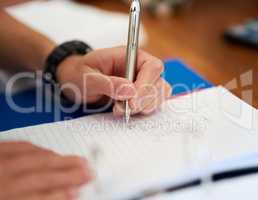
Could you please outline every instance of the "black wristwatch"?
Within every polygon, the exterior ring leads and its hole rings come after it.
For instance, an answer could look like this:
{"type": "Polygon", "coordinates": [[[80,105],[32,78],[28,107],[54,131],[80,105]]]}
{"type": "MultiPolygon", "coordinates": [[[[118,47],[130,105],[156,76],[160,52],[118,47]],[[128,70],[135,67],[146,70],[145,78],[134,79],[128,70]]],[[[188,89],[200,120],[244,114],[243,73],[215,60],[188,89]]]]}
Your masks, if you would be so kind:
{"type": "Polygon", "coordinates": [[[53,50],[48,57],[45,64],[44,75],[44,80],[50,83],[57,83],[57,79],[56,74],[58,66],[58,65],[68,57],[72,55],[84,55],[92,51],[92,48],[90,46],[83,42],[79,41],[68,41],[70,42],[66,42],[60,45],[53,50]]]}
{"type": "Polygon", "coordinates": [[[68,57],[72,55],[85,55],[93,50],[92,49],[91,47],[85,43],[81,41],[70,41],[62,44],[58,46],[51,52],[46,61],[43,74],[43,81],[46,83],[51,84],[52,88],[52,90],[55,90],[58,84],[57,76],[56,76],[58,65],[68,57]]]}

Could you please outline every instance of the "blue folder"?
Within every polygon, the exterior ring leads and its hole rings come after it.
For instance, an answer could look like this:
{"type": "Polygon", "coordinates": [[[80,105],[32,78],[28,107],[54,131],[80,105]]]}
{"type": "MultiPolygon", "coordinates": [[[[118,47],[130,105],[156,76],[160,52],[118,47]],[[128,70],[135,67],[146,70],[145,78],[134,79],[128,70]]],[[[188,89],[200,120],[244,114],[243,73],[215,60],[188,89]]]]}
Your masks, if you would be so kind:
{"type": "MultiPolygon", "coordinates": [[[[89,114],[84,112],[79,107],[75,112],[71,113],[67,113],[63,112],[59,108],[41,112],[19,113],[13,110],[9,107],[3,94],[0,94],[0,106],[1,110],[0,117],[0,131],[4,131],[12,129],[52,122],[61,120],[78,118],[89,114]],[[55,114],[57,111],[60,115],[59,118],[55,120],[55,114]]],[[[173,94],[171,95],[176,95],[196,90],[208,88],[214,86],[204,79],[180,61],[178,60],[166,60],[165,63],[165,70],[162,75],[173,87],[173,94]]],[[[31,89],[17,94],[16,93],[13,97],[14,102],[19,106],[29,108],[27,107],[35,106],[36,102],[36,89],[31,89]]],[[[48,106],[54,102],[46,98],[43,105],[43,109],[48,106]]]]}

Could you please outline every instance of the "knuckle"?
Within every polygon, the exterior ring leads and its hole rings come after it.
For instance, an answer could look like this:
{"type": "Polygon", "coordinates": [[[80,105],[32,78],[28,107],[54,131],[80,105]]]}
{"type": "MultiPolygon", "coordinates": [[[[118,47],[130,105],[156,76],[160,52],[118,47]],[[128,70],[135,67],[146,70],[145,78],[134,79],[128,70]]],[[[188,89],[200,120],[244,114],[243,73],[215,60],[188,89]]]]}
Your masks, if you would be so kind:
{"type": "Polygon", "coordinates": [[[145,97],[143,96],[155,95],[156,94],[158,89],[155,85],[151,84],[147,84],[149,85],[143,85],[142,88],[142,92],[141,96],[142,96],[145,97]]]}
{"type": "Polygon", "coordinates": [[[75,171],[75,175],[77,175],[77,178],[80,180],[84,180],[87,174],[86,175],[86,170],[84,168],[80,168],[75,171]]]}
{"type": "Polygon", "coordinates": [[[156,87],[161,87],[161,88],[165,86],[165,82],[164,79],[160,78],[159,79],[156,84],[156,87]]]}
{"type": "Polygon", "coordinates": [[[63,179],[64,179],[61,172],[43,172],[45,173],[38,174],[34,173],[27,176],[22,179],[24,180],[19,180],[19,184],[22,185],[23,183],[27,183],[21,187],[24,189],[22,190],[26,191],[31,190],[40,191],[47,190],[54,187],[64,186],[65,184],[63,179]]]}
{"type": "Polygon", "coordinates": [[[74,185],[80,185],[86,183],[90,179],[88,175],[85,170],[81,169],[73,169],[75,170],[71,170],[71,171],[66,173],[66,178],[69,182],[69,184],[74,185]]]}
{"type": "Polygon", "coordinates": [[[44,189],[48,188],[57,187],[62,186],[60,187],[67,185],[68,182],[69,184],[70,179],[74,178],[71,176],[69,176],[69,173],[64,172],[66,171],[59,172],[49,172],[42,175],[41,176],[43,177],[37,177],[36,175],[32,177],[32,181],[30,182],[33,182],[41,178],[40,189],[44,189]]]}
{"type": "MultiPolygon", "coordinates": [[[[138,52],[137,53],[140,58],[145,52],[145,51],[140,48],[138,48],[138,52]]],[[[125,46],[125,48],[126,48],[126,47],[125,46]]]]}
{"type": "Polygon", "coordinates": [[[84,161],[83,163],[82,158],[75,156],[69,156],[71,157],[66,157],[67,161],[68,161],[75,166],[79,167],[83,167],[84,165],[84,161]]]}
{"type": "Polygon", "coordinates": [[[153,62],[153,69],[159,73],[163,72],[164,70],[164,65],[162,61],[158,59],[154,61],[153,62]]]}
{"type": "Polygon", "coordinates": [[[91,68],[89,66],[82,64],[83,65],[79,65],[75,66],[75,67],[78,72],[79,73],[83,74],[85,78],[88,76],[86,76],[90,71],[91,73],[91,68]]]}
{"type": "Polygon", "coordinates": [[[90,169],[90,168],[81,161],[77,161],[78,163],[76,164],[78,164],[75,168],[71,170],[67,173],[71,180],[72,178],[73,182],[81,184],[89,180],[90,178],[91,180],[90,169]]]}

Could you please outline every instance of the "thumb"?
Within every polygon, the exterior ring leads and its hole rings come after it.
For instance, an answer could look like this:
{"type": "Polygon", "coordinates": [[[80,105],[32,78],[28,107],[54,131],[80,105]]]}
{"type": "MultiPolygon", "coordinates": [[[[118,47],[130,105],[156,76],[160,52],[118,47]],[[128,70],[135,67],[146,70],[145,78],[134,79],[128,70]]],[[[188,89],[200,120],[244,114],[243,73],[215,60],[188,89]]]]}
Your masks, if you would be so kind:
{"type": "Polygon", "coordinates": [[[94,95],[105,95],[115,100],[122,101],[129,99],[130,99],[135,96],[136,91],[133,83],[124,78],[113,76],[108,76],[101,73],[94,73],[89,76],[92,76],[88,79],[88,83],[90,82],[90,84],[88,84],[88,89],[91,91],[91,94],[94,93],[94,95]]]}

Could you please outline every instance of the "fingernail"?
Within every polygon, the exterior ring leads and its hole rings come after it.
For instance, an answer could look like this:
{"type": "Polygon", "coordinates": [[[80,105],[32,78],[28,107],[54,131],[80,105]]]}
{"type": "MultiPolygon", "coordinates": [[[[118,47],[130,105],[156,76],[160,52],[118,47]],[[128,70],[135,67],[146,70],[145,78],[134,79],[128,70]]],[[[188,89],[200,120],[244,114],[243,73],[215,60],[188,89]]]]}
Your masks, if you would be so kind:
{"type": "Polygon", "coordinates": [[[113,111],[115,116],[119,116],[123,115],[124,111],[124,109],[122,105],[123,104],[116,104],[114,107],[113,111]]]}
{"type": "Polygon", "coordinates": [[[135,94],[135,90],[133,86],[131,85],[125,85],[121,86],[118,90],[118,94],[117,92],[119,98],[121,99],[125,99],[132,98],[135,94]]]}

